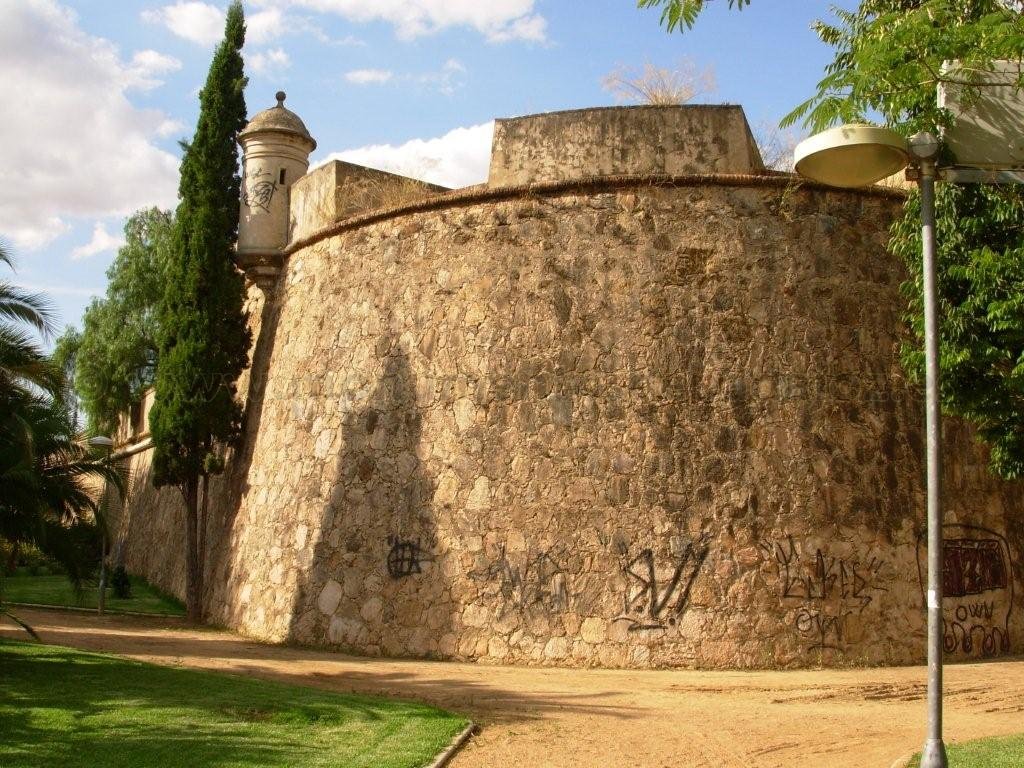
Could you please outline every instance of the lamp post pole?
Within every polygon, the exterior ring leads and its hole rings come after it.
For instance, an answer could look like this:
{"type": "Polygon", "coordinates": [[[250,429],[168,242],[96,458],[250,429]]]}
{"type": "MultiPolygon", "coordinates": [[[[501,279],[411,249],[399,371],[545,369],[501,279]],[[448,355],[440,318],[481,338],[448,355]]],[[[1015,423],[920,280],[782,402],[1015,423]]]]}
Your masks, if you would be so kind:
{"type": "MultiPolygon", "coordinates": [[[[101,554],[98,601],[97,604],[97,611],[98,615],[103,615],[105,611],[105,598],[107,575],[107,566],[106,562],[107,552],[107,544],[108,532],[105,514],[101,522],[101,554]]],[[[108,500],[108,481],[104,477],[103,498],[103,502],[106,512],[108,500]]],[[[112,447],[108,445],[106,448],[106,462],[109,467],[112,447]]]]}
{"type": "MultiPolygon", "coordinates": [[[[942,735],[943,591],[943,572],[942,445],[939,354],[940,346],[936,252],[935,183],[939,173],[936,165],[941,143],[932,133],[921,132],[906,140],[891,130],[860,124],[849,124],[824,131],[801,142],[794,151],[795,169],[802,176],[831,186],[853,188],[872,184],[911,165],[915,166],[921,199],[922,264],[924,309],[925,353],[928,583],[926,596],[927,618],[927,730],[920,768],[947,768],[948,762],[942,735]]],[[[1006,168],[994,171],[968,164],[961,167],[943,169],[942,178],[947,181],[994,183],[1024,183],[1024,173],[1016,157],[1006,156],[1006,168]]],[[[1019,127],[1015,123],[1000,127],[1001,136],[1017,136],[1019,127]]],[[[1024,103],[1013,102],[1014,108],[1024,111],[1024,103]]],[[[968,145],[967,150],[980,151],[978,146],[968,145]]],[[[1019,63],[1010,62],[1019,70],[1019,63]]]]}
{"type": "MultiPolygon", "coordinates": [[[[104,513],[98,521],[101,528],[101,552],[100,571],[98,589],[97,614],[102,616],[105,611],[105,596],[107,572],[106,565],[108,533],[106,519],[106,507],[108,499],[108,480],[104,478],[101,506],[104,508],[104,513]]],[[[88,440],[89,446],[104,448],[106,452],[106,463],[109,469],[113,444],[111,438],[104,436],[96,436],[88,440]]]]}
{"type": "Polygon", "coordinates": [[[935,201],[936,157],[939,147],[939,141],[930,133],[918,133],[909,140],[909,150],[917,161],[921,199],[924,314],[925,326],[926,401],[927,513],[928,553],[927,622],[928,633],[927,646],[928,683],[927,696],[927,731],[920,768],[947,768],[948,762],[942,735],[942,677],[943,635],[942,598],[943,537],[941,429],[938,299],[935,228],[935,201]]]}

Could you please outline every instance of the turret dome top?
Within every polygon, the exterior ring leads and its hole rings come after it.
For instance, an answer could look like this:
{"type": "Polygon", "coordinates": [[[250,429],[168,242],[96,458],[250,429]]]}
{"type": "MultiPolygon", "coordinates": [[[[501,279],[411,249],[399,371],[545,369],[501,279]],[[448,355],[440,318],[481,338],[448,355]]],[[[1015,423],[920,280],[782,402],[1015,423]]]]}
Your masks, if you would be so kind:
{"type": "Polygon", "coordinates": [[[309,151],[316,149],[316,142],[312,137],[302,120],[293,112],[284,107],[285,92],[280,91],[276,93],[277,105],[256,114],[239,134],[240,140],[258,133],[269,131],[295,135],[307,141],[312,145],[309,151]]]}

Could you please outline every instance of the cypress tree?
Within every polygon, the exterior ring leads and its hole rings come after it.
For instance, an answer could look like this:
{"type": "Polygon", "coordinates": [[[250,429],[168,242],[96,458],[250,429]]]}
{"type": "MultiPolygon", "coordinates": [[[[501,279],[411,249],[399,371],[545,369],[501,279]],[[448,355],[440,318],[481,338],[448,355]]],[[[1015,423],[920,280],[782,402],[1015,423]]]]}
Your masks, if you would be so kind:
{"type": "Polygon", "coordinates": [[[159,325],[159,355],[155,381],[156,401],[149,420],[154,447],[153,476],[156,487],[172,485],[180,488],[186,505],[186,603],[189,620],[200,621],[203,571],[201,559],[205,526],[199,515],[200,485],[205,509],[208,476],[223,468],[217,451],[239,437],[243,414],[236,398],[236,380],[246,365],[250,338],[243,309],[244,282],[232,259],[237,237],[240,190],[236,136],[246,123],[242,50],[245,32],[242,4],[236,1],[228,8],[224,39],[216,49],[200,99],[200,113],[192,143],[183,146],[177,210],[159,325]]]}

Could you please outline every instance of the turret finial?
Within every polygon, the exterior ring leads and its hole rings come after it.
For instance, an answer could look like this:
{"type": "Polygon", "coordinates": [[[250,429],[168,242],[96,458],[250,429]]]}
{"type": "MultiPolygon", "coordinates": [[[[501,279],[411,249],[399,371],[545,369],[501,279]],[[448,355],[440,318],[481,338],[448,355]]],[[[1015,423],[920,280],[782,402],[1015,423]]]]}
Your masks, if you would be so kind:
{"type": "Polygon", "coordinates": [[[277,101],[277,106],[283,108],[286,95],[285,91],[278,91],[275,96],[277,101]]]}

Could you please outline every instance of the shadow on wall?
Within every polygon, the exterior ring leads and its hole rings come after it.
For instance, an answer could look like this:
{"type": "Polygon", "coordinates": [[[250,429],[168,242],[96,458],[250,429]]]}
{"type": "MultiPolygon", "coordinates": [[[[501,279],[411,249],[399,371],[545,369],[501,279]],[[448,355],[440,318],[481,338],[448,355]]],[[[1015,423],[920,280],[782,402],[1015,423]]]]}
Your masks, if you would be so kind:
{"type": "Polygon", "coordinates": [[[216,616],[218,598],[225,598],[226,606],[238,605],[237,595],[226,596],[217,594],[218,590],[238,590],[234,585],[243,580],[233,578],[234,561],[230,550],[232,529],[243,498],[248,490],[248,479],[263,413],[267,382],[283,299],[284,285],[274,290],[267,292],[261,288],[261,303],[255,309],[259,314],[259,324],[249,323],[255,342],[253,347],[247,382],[239,382],[245,391],[242,439],[230,457],[224,474],[215,479],[208,518],[205,522],[207,539],[204,586],[204,607],[208,615],[216,616]]]}
{"type": "Polygon", "coordinates": [[[417,406],[415,373],[395,334],[389,332],[376,341],[375,353],[382,371],[365,405],[351,409],[343,418],[341,447],[333,489],[325,507],[311,565],[297,587],[289,639],[295,642],[333,645],[367,654],[437,656],[440,639],[451,631],[451,600],[438,559],[440,552],[432,500],[434,489],[420,462],[421,414],[417,406]]]}
{"type": "MultiPolygon", "coordinates": [[[[239,382],[239,390],[244,393],[245,411],[242,441],[232,451],[223,474],[211,478],[211,494],[206,527],[206,549],[204,559],[204,612],[219,621],[228,618],[218,615],[219,600],[224,599],[228,605],[237,604],[237,600],[222,593],[233,588],[233,559],[230,551],[231,533],[240,502],[247,490],[247,482],[262,415],[267,377],[278,324],[280,302],[272,295],[263,299],[251,310],[258,314],[259,322],[251,325],[256,342],[253,349],[250,368],[239,382]]],[[[154,489],[152,479],[152,451],[148,450],[131,457],[127,462],[131,473],[128,494],[115,545],[116,562],[124,564],[130,572],[144,576],[155,585],[183,599],[185,588],[184,563],[184,505],[177,486],[154,489]]]]}

